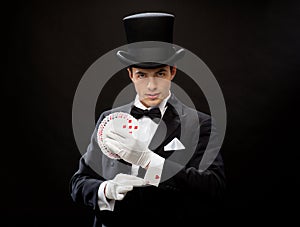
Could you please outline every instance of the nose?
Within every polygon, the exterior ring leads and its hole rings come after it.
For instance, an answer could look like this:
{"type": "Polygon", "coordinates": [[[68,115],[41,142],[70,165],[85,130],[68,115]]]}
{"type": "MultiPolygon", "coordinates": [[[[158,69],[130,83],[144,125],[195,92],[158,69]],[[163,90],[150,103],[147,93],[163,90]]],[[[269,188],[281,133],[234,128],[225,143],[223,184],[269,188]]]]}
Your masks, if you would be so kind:
{"type": "Polygon", "coordinates": [[[152,91],[156,90],[157,86],[157,82],[155,78],[156,77],[149,77],[148,80],[147,88],[151,91],[152,91]]]}

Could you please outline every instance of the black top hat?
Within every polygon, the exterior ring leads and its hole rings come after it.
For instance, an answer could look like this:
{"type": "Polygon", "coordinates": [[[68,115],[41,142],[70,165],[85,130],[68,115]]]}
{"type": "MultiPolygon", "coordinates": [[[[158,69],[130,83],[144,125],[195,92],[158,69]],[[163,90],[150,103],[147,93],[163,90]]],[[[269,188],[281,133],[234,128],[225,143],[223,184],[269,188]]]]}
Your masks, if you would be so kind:
{"type": "Polygon", "coordinates": [[[128,16],[123,19],[128,44],[128,51],[123,51],[121,50],[117,52],[117,56],[124,64],[142,68],[156,68],[165,65],[173,65],[178,60],[183,57],[185,51],[182,49],[176,50],[173,46],[173,33],[174,15],[166,13],[152,12],[150,13],[141,13],[128,16]]]}

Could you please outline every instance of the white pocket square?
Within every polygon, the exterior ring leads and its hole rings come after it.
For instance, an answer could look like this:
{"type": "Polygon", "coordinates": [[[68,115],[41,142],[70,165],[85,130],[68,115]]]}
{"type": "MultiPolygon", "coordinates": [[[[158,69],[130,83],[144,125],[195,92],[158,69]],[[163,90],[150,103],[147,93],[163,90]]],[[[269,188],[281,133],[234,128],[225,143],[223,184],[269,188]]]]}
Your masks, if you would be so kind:
{"type": "Polygon", "coordinates": [[[176,150],[180,150],[185,149],[185,146],[175,137],[172,141],[165,146],[164,147],[164,151],[176,150]]]}

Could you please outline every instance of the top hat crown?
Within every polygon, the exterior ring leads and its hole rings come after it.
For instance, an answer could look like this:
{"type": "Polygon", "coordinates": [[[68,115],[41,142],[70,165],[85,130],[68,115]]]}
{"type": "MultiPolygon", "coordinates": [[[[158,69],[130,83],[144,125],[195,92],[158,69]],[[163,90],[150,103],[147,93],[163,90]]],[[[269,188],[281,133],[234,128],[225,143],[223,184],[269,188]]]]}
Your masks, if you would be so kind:
{"type": "Polygon", "coordinates": [[[169,14],[165,13],[141,13],[125,17],[123,20],[124,25],[126,34],[127,42],[130,43],[142,41],[159,41],[171,43],[173,42],[173,33],[174,15],[169,14]]]}
{"type": "Polygon", "coordinates": [[[164,65],[172,64],[184,55],[184,49],[177,50],[171,45],[173,42],[173,35],[174,15],[168,13],[154,12],[147,12],[145,13],[140,13],[127,16],[123,18],[123,22],[125,30],[128,47],[128,51],[118,51],[117,56],[123,63],[142,68],[155,68],[164,65]],[[166,42],[166,46],[162,44],[166,42]],[[148,41],[155,41],[153,42],[146,42],[148,41]],[[133,45],[138,44],[140,45],[133,45]]]}

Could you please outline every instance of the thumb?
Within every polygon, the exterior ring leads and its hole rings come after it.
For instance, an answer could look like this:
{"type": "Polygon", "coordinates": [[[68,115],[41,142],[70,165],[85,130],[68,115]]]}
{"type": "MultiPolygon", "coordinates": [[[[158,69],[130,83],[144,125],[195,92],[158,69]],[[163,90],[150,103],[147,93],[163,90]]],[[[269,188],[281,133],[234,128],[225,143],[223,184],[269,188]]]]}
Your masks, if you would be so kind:
{"type": "Polygon", "coordinates": [[[125,194],[117,194],[117,196],[116,200],[123,200],[123,199],[125,196],[125,194]]]}

